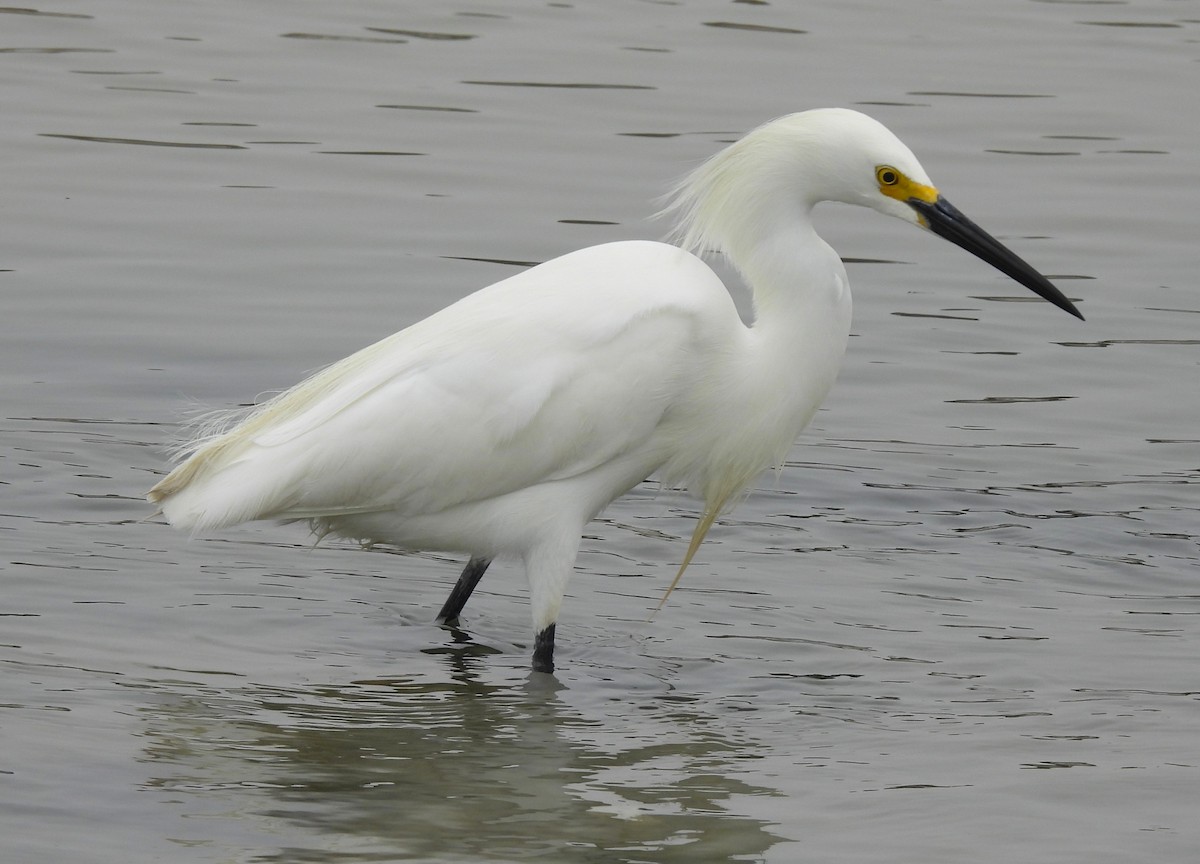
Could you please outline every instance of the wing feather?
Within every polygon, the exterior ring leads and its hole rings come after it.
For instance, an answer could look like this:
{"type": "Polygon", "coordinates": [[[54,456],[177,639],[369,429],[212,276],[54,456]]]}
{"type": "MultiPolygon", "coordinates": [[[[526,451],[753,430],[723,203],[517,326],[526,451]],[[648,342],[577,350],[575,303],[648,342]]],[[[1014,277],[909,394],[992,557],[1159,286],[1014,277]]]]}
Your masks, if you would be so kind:
{"type": "MultiPolygon", "coordinates": [[[[235,429],[198,445],[193,455],[150,492],[170,521],[198,530],[262,518],[301,518],[388,510],[401,515],[438,512],[450,506],[585,472],[619,455],[647,446],[668,408],[686,387],[694,365],[696,336],[715,297],[695,289],[696,258],[661,244],[623,243],[587,249],[547,263],[487,288],[345,359],[264,404],[235,429]]],[[[722,286],[718,302],[732,304],[722,286]]]]}

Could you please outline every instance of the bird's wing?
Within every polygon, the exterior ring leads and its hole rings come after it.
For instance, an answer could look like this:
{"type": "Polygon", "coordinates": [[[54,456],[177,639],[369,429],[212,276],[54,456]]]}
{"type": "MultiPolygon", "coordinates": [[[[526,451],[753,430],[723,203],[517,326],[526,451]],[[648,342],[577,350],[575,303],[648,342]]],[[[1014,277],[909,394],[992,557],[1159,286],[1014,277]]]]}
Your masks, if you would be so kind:
{"type": "Polygon", "coordinates": [[[591,248],[544,264],[484,290],[340,362],[272,400],[233,431],[203,446],[175,472],[188,474],[159,494],[168,519],[198,529],[262,518],[290,518],[390,510],[402,514],[430,513],[586,471],[644,445],[695,372],[696,353],[718,310],[733,316],[732,304],[716,277],[694,258],[660,244],[630,243],[591,248]],[[702,272],[716,284],[694,287],[695,277],[702,272]]]}

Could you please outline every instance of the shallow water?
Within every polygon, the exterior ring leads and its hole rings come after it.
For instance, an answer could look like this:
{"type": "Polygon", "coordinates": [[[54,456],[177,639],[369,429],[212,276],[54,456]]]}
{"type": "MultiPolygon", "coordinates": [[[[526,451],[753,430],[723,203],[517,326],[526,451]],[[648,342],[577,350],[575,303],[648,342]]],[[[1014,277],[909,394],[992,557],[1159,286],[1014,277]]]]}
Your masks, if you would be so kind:
{"type": "Polygon", "coordinates": [[[4,861],[868,861],[1184,861],[1194,857],[1200,739],[1197,364],[1194,206],[1198,16],[1186,4],[1039,2],[793,4],[721,3],[445,4],[111,3],[0,9],[4,238],[0,248],[2,416],[0,854],[4,861]],[[677,565],[697,514],[688,497],[646,483],[590,526],[559,629],[556,679],[528,674],[528,609],[518,568],[496,565],[455,633],[430,623],[461,562],[312,542],[299,528],[255,524],[192,542],[153,519],[140,496],[164,467],[163,447],[188,404],[227,406],[282,386],[523,266],[587,244],[664,233],[648,216],[669,181],[743,131],[779,113],[833,103],[863,108],[890,125],[914,150],[951,200],[1057,280],[1089,319],[1078,323],[955,249],[869,214],[828,207],[820,224],[847,261],[856,294],[855,336],[839,384],[788,463],[718,525],[664,611],[647,620],[677,565]]]}

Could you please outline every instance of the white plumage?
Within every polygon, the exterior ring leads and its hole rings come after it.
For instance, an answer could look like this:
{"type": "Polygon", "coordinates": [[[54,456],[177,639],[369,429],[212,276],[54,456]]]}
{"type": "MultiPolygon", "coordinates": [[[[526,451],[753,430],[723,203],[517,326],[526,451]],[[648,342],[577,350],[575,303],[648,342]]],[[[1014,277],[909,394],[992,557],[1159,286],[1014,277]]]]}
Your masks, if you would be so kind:
{"type": "Polygon", "coordinates": [[[743,493],[764,468],[782,463],[797,433],[811,418],[835,379],[850,327],[851,297],[841,260],[815,233],[808,214],[818,201],[838,200],[867,206],[933,229],[1000,267],[1043,296],[1079,315],[1056,289],[941,199],[911,152],[880,124],[855,111],[828,109],[791,115],[761,127],[699,167],[674,193],[681,243],[692,250],[724,252],[754,293],[754,324],[743,324],[723,283],[697,256],[673,245],[641,241],[611,243],[570,253],[494,284],[335,364],[255,409],[232,428],[201,436],[183,449],[192,454],[148,493],[171,524],[196,533],[258,519],[311,519],[315,530],[408,548],[470,553],[472,561],[442,615],[454,619],[493,555],[517,556],[528,570],[536,638],[534,668],[551,670],[555,622],[584,526],[609,502],[651,474],[694,491],[705,506],[684,566],[719,512],[743,493]],[[952,236],[942,222],[953,223],[967,237],[952,236]]]}

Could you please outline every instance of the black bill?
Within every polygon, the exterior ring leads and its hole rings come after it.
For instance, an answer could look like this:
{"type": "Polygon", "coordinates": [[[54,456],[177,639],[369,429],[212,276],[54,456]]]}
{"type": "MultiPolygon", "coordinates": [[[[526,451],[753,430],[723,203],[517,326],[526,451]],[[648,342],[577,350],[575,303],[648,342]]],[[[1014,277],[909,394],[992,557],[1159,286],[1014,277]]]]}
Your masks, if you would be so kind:
{"type": "Polygon", "coordinates": [[[939,196],[933,204],[911,197],[907,203],[921,216],[930,230],[975,255],[1058,307],[1083,320],[1083,316],[1069,299],[1045,277],[963,214],[943,197],[939,196]]]}

